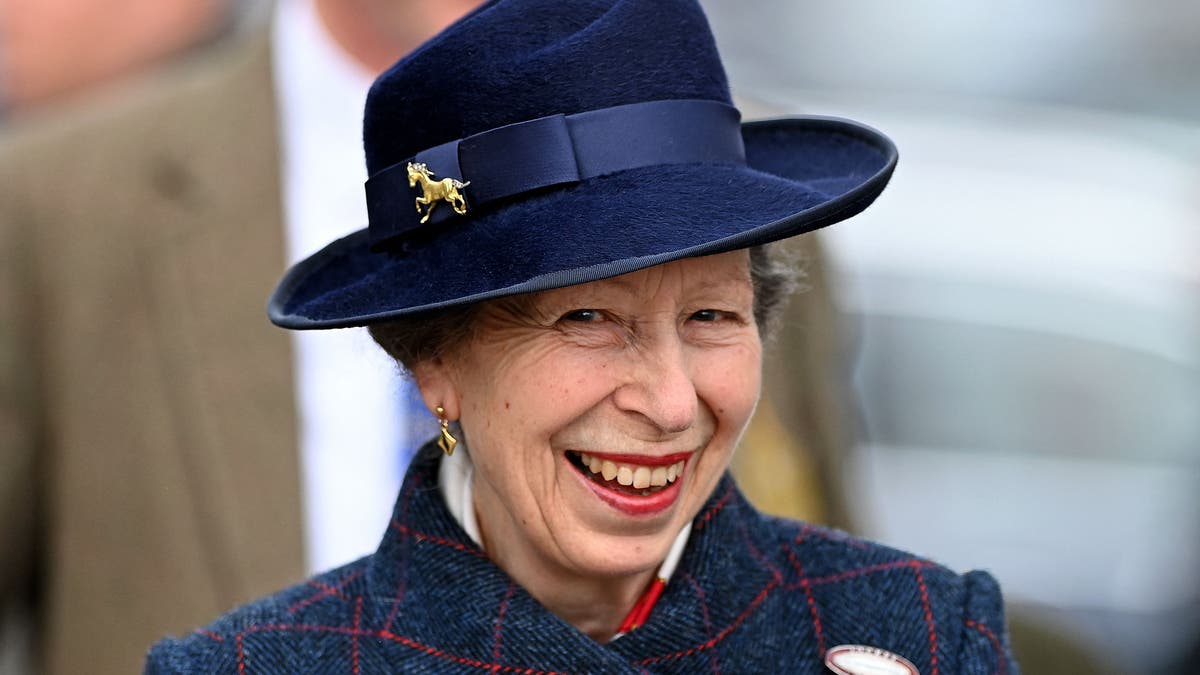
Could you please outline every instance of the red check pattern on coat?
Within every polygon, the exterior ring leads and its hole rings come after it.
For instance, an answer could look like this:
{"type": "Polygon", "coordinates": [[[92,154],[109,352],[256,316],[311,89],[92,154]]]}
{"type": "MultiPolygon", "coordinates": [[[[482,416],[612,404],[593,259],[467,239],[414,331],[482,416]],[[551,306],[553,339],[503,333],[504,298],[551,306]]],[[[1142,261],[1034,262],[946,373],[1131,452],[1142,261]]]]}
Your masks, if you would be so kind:
{"type": "Polygon", "coordinates": [[[1009,652],[998,585],[984,572],[959,575],[928,561],[831,530],[765,516],[752,509],[727,475],[696,519],[689,546],[676,573],[645,625],[607,646],[596,643],[546,610],[485,557],[451,517],[436,486],[438,456],[425,451],[411,467],[387,532],[376,554],[234,611],[188,637],[160,641],[147,658],[146,673],[503,673],[825,673],[824,652],[838,644],[870,644],[905,656],[925,675],[961,673],[1008,675],[1019,671],[1009,652]]]}

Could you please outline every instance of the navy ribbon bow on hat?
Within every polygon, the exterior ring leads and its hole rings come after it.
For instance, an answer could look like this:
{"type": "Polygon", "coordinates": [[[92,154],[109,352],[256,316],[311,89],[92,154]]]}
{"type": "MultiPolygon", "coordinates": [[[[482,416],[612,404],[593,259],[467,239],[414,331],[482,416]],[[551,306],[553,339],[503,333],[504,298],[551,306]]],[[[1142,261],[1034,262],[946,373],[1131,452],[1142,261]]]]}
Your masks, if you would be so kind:
{"type": "Polygon", "coordinates": [[[668,164],[703,163],[746,164],[738,109],[721,102],[706,100],[667,100],[618,106],[569,115],[559,114],[501,127],[421,151],[410,161],[396,164],[371,177],[366,184],[371,241],[375,246],[428,224],[438,224],[459,214],[452,208],[431,209],[426,220],[421,211],[404,205],[421,193],[408,185],[408,166],[421,163],[439,178],[451,178],[470,186],[464,189],[469,208],[478,208],[495,201],[552,186],[567,184],[631,169],[668,164]]]}

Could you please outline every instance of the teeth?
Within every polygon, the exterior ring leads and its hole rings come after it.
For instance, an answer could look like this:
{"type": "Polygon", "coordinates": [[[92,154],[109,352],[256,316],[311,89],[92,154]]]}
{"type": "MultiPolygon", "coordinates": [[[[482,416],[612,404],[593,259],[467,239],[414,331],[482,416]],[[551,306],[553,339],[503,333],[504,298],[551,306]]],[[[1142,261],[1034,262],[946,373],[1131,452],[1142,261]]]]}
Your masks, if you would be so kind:
{"type": "Polygon", "coordinates": [[[629,467],[624,465],[618,466],[617,477],[618,483],[625,486],[630,486],[633,482],[633,470],[629,467]]]}
{"type": "Polygon", "coordinates": [[[650,487],[662,487],[674,482],[682,474],[686,461],[681,461],[665,467],[653,467],[620,464],[583,453],[579,453],[581,463],[593,473],[602,475],[605,480],[611,480],[616,479],[621,485],[630,486],[636,489],[644,489],[650,487]]]}
{"type": "Polygon", "coordinates": [[[603,461],[601,473],[605,480],[612,480],[617,476],[618,472],[617,465],[610,461],[603,461]]]}

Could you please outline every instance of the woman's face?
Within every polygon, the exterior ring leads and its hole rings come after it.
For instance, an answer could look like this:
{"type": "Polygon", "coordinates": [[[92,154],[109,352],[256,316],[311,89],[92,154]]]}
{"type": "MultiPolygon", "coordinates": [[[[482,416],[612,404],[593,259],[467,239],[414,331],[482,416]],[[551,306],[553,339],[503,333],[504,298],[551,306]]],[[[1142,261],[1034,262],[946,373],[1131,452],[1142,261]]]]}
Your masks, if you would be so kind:
{"type": "Polygon", "coordinates": [[[568,574],[608,577],[652,570],[662,561],[678,531],[695,515],[716,486],[755,407],[760,387],[761,343],[753,315],[754,298],[746,250],[679,261],[605,280],[489,303],[479,314],[476,336],[449,355],[417,368],[426,401],[459,418],[476,468],[474,491],[478,518],[488,551],[510,559],[533,557],[568,574]]]}

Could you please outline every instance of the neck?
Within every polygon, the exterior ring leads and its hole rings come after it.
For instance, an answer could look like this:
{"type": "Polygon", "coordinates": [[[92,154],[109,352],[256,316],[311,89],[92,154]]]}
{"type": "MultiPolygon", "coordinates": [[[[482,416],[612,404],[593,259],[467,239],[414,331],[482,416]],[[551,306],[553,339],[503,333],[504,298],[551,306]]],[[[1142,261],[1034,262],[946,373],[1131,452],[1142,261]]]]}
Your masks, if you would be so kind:
{"type": "Polygon", "coordinates": [[[616,634],[626,616],[653,579],[656,569],[650,569],[631,574],[600,577],[584,574],[550,561],[524,542],[518,524],[505,516],[502,508],[480,508],[477,500],[475,509],[484,547],[491,560],[551,612],[598,642],[606,643],[616,634]]]}
{"type": "Polygon", "coordinates": [[[481,0],[313,0],[319,17],[330,34],[346,53],[374,73],[381,73],[399,59],[442,30],[479,4],[481,0]]]}

